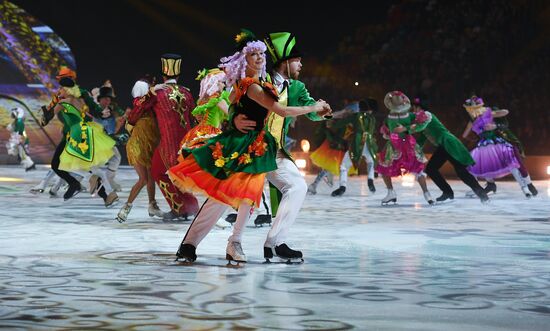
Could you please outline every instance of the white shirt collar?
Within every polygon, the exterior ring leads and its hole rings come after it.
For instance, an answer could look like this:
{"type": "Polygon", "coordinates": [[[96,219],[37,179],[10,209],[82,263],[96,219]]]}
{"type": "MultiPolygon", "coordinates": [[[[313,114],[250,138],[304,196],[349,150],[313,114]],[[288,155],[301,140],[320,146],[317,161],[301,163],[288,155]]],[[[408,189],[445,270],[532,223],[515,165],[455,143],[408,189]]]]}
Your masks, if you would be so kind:
{"type": "Polygon", "coordinates": [[[280,73],[275,71],[273,74],[273,80],[275,85],[276,85],[278,92],[281,92],[283,88],[284,84],[285,80],[288,84],[289,82],[289,80],[284,78],[280,73]]]}
{"type": "Polygon", "coordinates": [[[177,84],[177,80],[175,79],[169,79],[164,82],[166,84],[177,84]]]}

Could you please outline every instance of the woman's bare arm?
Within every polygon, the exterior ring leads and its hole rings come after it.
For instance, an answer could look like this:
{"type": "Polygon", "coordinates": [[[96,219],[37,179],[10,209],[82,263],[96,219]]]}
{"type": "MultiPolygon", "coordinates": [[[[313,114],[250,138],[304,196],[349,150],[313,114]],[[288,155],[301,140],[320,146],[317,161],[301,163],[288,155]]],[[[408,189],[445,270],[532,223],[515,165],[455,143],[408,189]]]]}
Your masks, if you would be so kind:
{"type": "Polygon", "coordinates": [[[469,121],[462,135],[462,136],[464,139],[468,137],[467,136],[470,134],[472,127],[472,123],[473,122],[469,121]]]}
{"type": "Polygon", "coordinates": [[[500,109],[492,112],[493,119],[494,118],[503,117],[508,115],[509,113],[510,112],[506,109],[500,109]]]}

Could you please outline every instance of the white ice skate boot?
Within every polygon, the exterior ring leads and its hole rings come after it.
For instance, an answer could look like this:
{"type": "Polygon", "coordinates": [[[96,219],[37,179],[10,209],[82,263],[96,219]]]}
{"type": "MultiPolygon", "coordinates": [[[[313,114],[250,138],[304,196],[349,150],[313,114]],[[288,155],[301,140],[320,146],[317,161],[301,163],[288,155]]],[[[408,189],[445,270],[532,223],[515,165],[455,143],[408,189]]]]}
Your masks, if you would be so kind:
{"type": "Polygon", "coordinates": [[[132,208],[132,204],[130,203],[125,203],[118,213],[116,220],[120,223],[127,221],[127,219],[128,215],[132,208]]]}
{"type": "Polygon", "coordinates": [[[241,243],[239,242],[228,242],[228,244],[226,250],[226,259],[229,261],[243,262],[247,262],[247,258],[242,249],[241,243]]]}
{"type": "Polygon", "coordinates": [[[161,218],[163,218],[164,214],[165,213],[161,211],[156,201],[151,201],[150,203],[149,201],[148,213],[150,217],[154,217],[155,216],[161,218]]]}
{"type": "Polygon", "coordinates": [[[386,196],[382,199],[381,203],[382,205],[386,205],[392,202],[395,204],[397,200],[397,196],[394,190],[392,189],[388,189],[388,192],[386,196]]]}

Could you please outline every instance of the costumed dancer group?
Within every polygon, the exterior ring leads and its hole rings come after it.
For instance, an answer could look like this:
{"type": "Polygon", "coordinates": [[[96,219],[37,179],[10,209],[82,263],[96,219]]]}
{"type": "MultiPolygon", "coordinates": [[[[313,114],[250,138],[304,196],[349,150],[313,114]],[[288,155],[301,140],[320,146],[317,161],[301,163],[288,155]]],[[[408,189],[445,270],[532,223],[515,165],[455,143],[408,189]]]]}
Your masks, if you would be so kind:
{"type": "MultiPolygon", "coordinates": [[[[115,219],[122,223],[127,221],[136,198],[144,186],[148,190],[148,215],[168,221],[193,219],[176,253],[177,258],[193,263],[197,258],[197,247],[229,207],[238,212],[226,248],[226,260],[246,263],[247,258],[242,247],[242,235],[253,209],[259,207],[267,180],[274,219],[263,245],[263,257],[268,261],[276,257],[292,262],[303,262],[303,253],[288,246],[288,232],[296,219],[307,193],[316,194],[318,185],[324,177],[332,184],[332,175],[339,176],[339,187],[330,195],[341,196],[346,192],[348,174],[357,173],[362,159],[367,163],[367,187],[374,194],[375,171],[382,176],[387,192],[381,204],[398,201],[391,179],[407,173],[414,174],[429,205],[453,199],[454,192],[439,170],[446,161],[451,162],[458,176],[483,203],[489,200],[487,193],[496,191],[494,179],[512,173],[527,197],[537,194],[524,165],[522,147],[505,122],[496,122],[509,111],[485,107],[481,98],[472,97],[463,104],[471,118],[463,137],[474,131],[481,139],[471,152],[428,110],[424,98],[416,97],[412,101],[401,91],[386,93],[384,104],[389,111],[380,129],[385,142],[379,152],[375,138],[377,101],[370,98],[353,103],[334,113],[327,101],[313,99],[299,77],[302,65],[295,36],[287,32],[271,33],[261,42],[252,32],[243,29],[237,37],[236,53],[221,58],[217,68],[199,71],[200,90],[196,106],[190,90],[177,83],[181,70],[181,55],[165,54],[161,57],[162,83],[147,75],[136,82],[132,90],[133,108],[124,111],[112,104],[114,93],[109,83],[99,88],[95,101],[90,93],[76,85],[76,72],[62,67],[57,78],[60,88],[48,106],[43,106],[41,125],[46,125],[57,115],[63,126],[63,138],[57,146],[51,162],[52,170],[32,192],[41,194],[54,174],[69,185],[63,197],[69,200],[84,189],[80,182],[87,177],[90,193],[101,197],[108,208],[119,199],[120,186],[113,180],[121,158],[115,143],[125,141],[128,160],[139,176],[115,219]],[[307,185],[287,148],[288,130],[293,119],[300,114],[314,121],[320,121],[321,146],[311,154],[311,161],[322,170],[312,184],[307,185]],[[171,210],[163,213],[154,198],[157,185],[171,210]],[[426,185],[428,175],[443,193],[434,201],[426,185]],[[428,140],[436,148],[428,162],[423,147],[428,140]],[[266,51],[274,64],[269,74],[266,70],[266,51]],[[118,135],[124,120],[130,138],[118,135]],[[200,208],[194,194],[201,194],[207,198],[200,208]],[[486,188],[481,187],[476,177],[488,181],[486,188]]],[[[20,121],[25,115],[15,108],[11,149],[18,152],[23,166],[29,171],[34,165],[28,154],[20,121]]]]}
{"type": "MultiPolygon", "coordinates": [[[[387,189],[387,194],[382,200],[382,204],[394,203],[398,200],[390,178],[409,173],[414,174],[422,189],[424,197],[429,204],[454,199],[454,192],[439,170],[445,162],[449,161],[460,179],[473,190],[466,195],[472,197],[477,196],[481,202],[488,202],[488,193],[496,192],[496,185],[493,179],[512,174],[517,181],[526,197],[536,196],[538,192],[531,180],[523,161],[524,156],[522,144],[510,130],[507,122],[502,118],[508,114],[508,110],[484,107],[483,100],[475,95],[463,104],[471,119],[462,135],[465,139],[472,130],[478,135],[479,141],[473,150],[469,151],[457,137],[450,133],[434,114],[426,110],[427,106],[424,98],[416,97],[412,101],[401,91],[393,91],[386,94],[384,103],[389,112],[380,130],[385,142],[383,149],[376,157],[368,157],[376,154],[376,143],[368,144],[374,132],[374,117],[369,118],[371,125],[366,131],[364,126],[350,123],[358,123],[348,108],[334,113],[335,123],[328,122],[322,133],[326,136],[320,147],[311,154],[311,161],[322,169],[313,183],[309,185],[308,193],[314,194],[321,179],[329,174],[340,175],[340,187],[331,194],[340,197],[345,191],[345,181],[350,154],[354,168],[362,156],[367,164],[369,190],[374,193],[375,189],[371,182],[373,160],[377,162],[376,170],[382,177],[387,189]],[[426,186],[426,176],[430,177],[443,194],[433,200],[426,186]],[[430,160],[426,159],[423,152],[424,144],[429,141],[435,148],[430,160]],[[483,188],[475,177],[487,180],[487,186],[483,188]]],[[[368,104],[372,99],[358,103],[357,112],[371,113],[374,108],[368,104]]]]}
{"type": "MultiPolygon", "coordinates": [[[[335,123],[328,122],[322,133],[326,136],[320,147],[311,154],[311,161],[322,169],[307,191],[316,195],[316,189],[322,177],[332,174],[340,175],[340,181],[344,183],[347,173],[346,157],[350,154],[354,168],[363,156],[367,164],[369,190],[374,193],[375,189],[371,182],[373,160],[377,163],[376,170],[382,177],[387,189],[387,194],[382,200],[382,204],[398,201],[393,187],[391,178],[408,173],[414,174],[422,189],[424,197],[429,204],[454,199],[454,192],[439,170],[445,162],[449,161],[460,179],[473,190],[466,195],[472,197],[477,196],[481,202],[488,202],[488,193],[496,192],[496,185],[493,179],[512,174],[519,184],[526,197],[536,196],[538,192],[531,180],[523,161],[524,156],[522,144],[510,130],[507,122],[502,118],[508,114],[508,110],[484,107],[483,100],[475,96],[465,101],[463,106],[471,117],[463,135],[465,139],[472,130],[478,135],[479,141],[476,147],[470,152],[458,138],[449,132],[434,114],[426,110],[427,106],[424,98],[416,97],[412,101],[400,91],[393,91],[386,94],[384,103],[389,112],[380,130],[385,142],[382,151],[376,155],[376,143],[368,144],[374,132],[374,116],[368,119],[372,125],[366,130],[360,125],[348,123],[357,122],[348,108],[334,113],[335,123]],[[430,177],[443,194],[433,200],[426,186],[426,176],[430,177]],[[429,141],[435,148],[430,160],[426,159],[423,152],[424,145],[429,141]],[[475,177],[487,180],[487,186],[482,188],[475,177]],[[362,144],[357,142],[362,135],[362,144]]],[[[358,112],[371,113],[373,108],[367,101],[373,103],[371,98],[359,103],[358,112]]],[[[341,184],[339,188],[333,192],[331,196],[341,196],[345,191],[345,185],[341,184]]]]}

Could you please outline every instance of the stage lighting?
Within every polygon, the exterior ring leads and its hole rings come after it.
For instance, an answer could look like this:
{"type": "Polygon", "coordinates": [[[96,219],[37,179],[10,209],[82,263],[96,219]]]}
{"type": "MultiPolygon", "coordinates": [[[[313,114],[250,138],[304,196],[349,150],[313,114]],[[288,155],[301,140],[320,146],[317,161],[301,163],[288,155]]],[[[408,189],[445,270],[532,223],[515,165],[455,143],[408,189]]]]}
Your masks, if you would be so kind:
{"type": "Polygon", "coordinates": [[[310,149],[310,144],[308,140],[304,139],[302,141],[301,139],[300,145],[301,143],[301,148],[303,152],[308,153],[310,149]]]}
{"type": "Polygon", "coordinates": [[[300,169],[305,169],[307,165],[307,161],[304,159],[296,159],[295,164],[296,162],[297,167],[300,169]]]}
{"type": "Polygon", "coordinates": [[[404,187],[412,187],[414,186],[415,178],[416,180],[415,176],[409,173],[410,174],[406,174],[401,177],[401,185],[404,187]]]}
{"type": "Polygon", "coordinates": [[[356,86],[360,85],[358,84],[360,83],[356,81],[354,84],[356,86]]]}
{"type": "Polygon", "coordinates": [[[550,166],[547,166],[547,175],[550,175],[550,166]]]}

